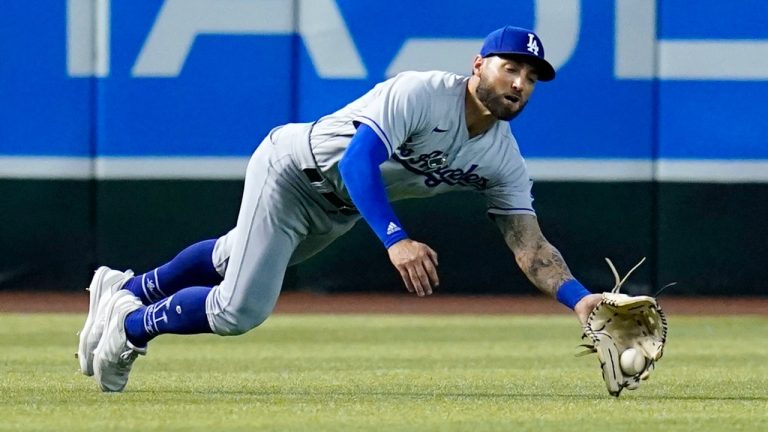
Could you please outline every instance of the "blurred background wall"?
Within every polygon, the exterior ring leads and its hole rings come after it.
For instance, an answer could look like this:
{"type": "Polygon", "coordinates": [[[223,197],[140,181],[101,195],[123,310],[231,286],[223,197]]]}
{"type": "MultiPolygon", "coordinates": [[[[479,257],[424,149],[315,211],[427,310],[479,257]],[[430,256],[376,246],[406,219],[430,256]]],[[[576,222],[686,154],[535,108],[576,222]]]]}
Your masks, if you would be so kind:
{"type": "MultiPolygon", "coordinates": [[[[546,236],[562,251],[577,277],[595,290],[609,288],[613,281],[602,257],[611,257],[623,271],[645,255],[650,260],[632,281],[631,292],[653,292],[662,285],[677,280],[673,294],[765,295],[768,204],[768,4],[760,0],[715,1],[653,0],[514,0],[473,5],[455,0],[137,0],[3,0],[0,27],[0,289],[82,290],[98,264],[144,271],[161,263],[192,242],[223,235],[235,222],[247,159],[269,129],[281,123],[311,120],[339,108],[398,71],[440,69],[466,74],[485,34],[507,23],[535,29],[544,41],[547,56],[559,71],[555,82],[539,84],[525,113],[511,124],[534,177],[535,204],[546,236]]],[[[398,202],[396,209],[412,236],[433,246],[440,253],[442,293],[534,293],[487,217],[480,196],[451,194],[429,200],[398,202]]],[[[362,223],[323,254],[289,271],[285,288],[324,291],[400,291],[402,285],[375,236],[362,223]]]]}

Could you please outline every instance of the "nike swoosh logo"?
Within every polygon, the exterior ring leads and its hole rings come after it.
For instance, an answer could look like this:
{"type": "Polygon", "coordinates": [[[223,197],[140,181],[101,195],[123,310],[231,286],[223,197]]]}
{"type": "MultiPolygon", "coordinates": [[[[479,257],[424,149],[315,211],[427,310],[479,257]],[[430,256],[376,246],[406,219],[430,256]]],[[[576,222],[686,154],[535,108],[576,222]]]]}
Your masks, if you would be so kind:
{"type": "Polygon", "coordinates": [[[439,126],[433,129],[433,132],[442,133],[446,132],[450,129],[440,129],[439,126]]]}

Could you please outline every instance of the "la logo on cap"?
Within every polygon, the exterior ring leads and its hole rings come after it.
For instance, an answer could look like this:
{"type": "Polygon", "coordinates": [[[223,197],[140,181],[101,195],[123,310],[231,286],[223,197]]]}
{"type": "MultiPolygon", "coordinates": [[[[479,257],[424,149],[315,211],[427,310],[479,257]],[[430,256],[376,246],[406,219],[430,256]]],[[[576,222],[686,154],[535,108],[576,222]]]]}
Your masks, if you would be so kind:
{"type": "Polygon", "coordinates": [[[533,33],[528,33],[528,38],[529,38],[527,46],[528,51],[532,53],[537,56],[539,56],[539,46],[537,42],[533,33]]]}

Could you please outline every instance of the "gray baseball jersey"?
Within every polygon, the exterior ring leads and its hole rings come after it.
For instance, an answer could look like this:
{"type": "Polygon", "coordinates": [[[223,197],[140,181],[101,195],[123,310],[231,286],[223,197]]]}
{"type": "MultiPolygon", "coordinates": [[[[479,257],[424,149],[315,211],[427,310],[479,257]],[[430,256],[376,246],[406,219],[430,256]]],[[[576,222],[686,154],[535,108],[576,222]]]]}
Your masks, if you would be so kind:
{"type": "Polygon", "coordinates": [[[532,213],[531,182],[516,142],[506,122],[498,122],[485,133],[470,140],[465,122],[464,105],[467,77],[442,72],[410,73],[402,74],[378,85],[365,95],[338,111],[314,123],[290,124],[276,128],[267,136],[254,153],[247,168],[244,192],[236,227],[217,241],[212,258],[215,267],[225,277],[207,298],[206,310],[211,328],[218,334],[240,334],[260,324],[270,315],[278,297],[286,267],[312,256],[350,229],[361,216],[342,212],[322,194],[333,193],[349,201],[337,167],[354,134],[356,122],[369,125],[386,145],[390,158],[380,166],[390,200],[429,196],[453,190],[476,190],[486,195],[489,212],[499,214],[532,213]],[[306,169],[322,171],[323,182],[317,182],[308,178],[306,169]]]}
{"type": "Polygon", "coordinates": [[[311,135],[311,148],[318,166],[343,197],[349,199],[338,171],[338,165],[355,131],[355,124],[363,123],[371,127],[385,144],[390,158],[380,166],[390,200],[429,196],[455,190],[477,190],[487,197],[488,212],[499,214],[534,213],[531,195],[531,181],[516,141],[507,122],[499,120],[484,134],[469,139],[465,116],[465,99],[468,77],[445,72],[405,72],[376,86],[363,96],[336,112],[320,119],[313,127],[311,135]]]}

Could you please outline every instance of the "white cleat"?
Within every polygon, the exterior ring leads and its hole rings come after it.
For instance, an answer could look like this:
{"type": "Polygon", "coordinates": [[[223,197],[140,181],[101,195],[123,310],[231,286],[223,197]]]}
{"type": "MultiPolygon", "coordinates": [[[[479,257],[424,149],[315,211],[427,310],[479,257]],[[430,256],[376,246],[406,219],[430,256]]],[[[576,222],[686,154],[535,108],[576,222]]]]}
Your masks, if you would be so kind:
{"type": "Polygon", "coordinates": [[[79,345],[76,355],[80,364],[80,371],[87,376],[93,376],[93,352],[99,341],[104,329],[106,312],[105,307],[114,293],[120,290],[129,279],[134,276],[131,270],[124,272],[113,270],[103,265],[97,269],[87,290],[90,294],[89,311],[84,325],[79,334],[79,345]]]}
{"type": "Polygon", "coordinates": [[[106,318],[106,325],[102,336],[94,352],[93,368],[96,381],[98,382],[102,391],[107,392],[121,392],[126,386],[132,366],[138,355],[146,355],[147,347],[141,348],[133,346],[127,339],[124,324],[126,316],[132,312],[142,307],[141,301],[130,292],[123,290],[114,294],[107,305],[106,318]]]}

